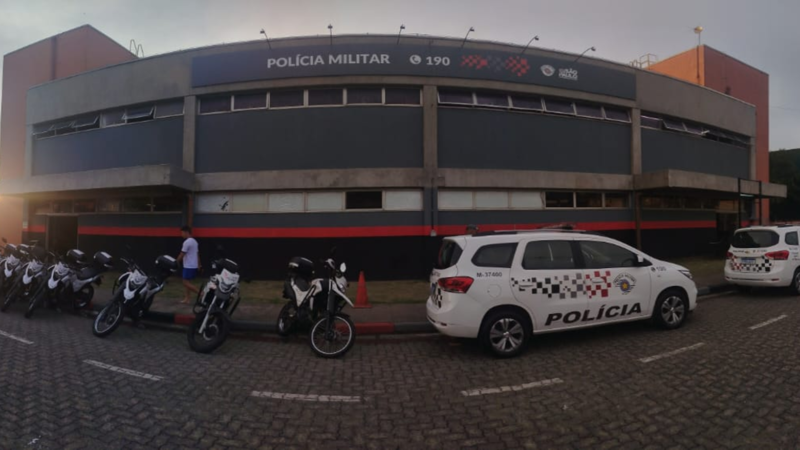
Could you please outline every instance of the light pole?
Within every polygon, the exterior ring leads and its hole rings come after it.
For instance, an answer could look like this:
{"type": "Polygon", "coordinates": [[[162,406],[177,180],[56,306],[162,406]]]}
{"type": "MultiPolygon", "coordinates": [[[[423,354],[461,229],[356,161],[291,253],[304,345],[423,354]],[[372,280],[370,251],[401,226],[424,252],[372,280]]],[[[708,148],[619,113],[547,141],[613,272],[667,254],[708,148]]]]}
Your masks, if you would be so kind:
{"type": "Polygon", "coordinates": [[[699,85],[701,84],[700,71],[700,56],[701,38],[701,34],[703,30],[703,26],[698,26],[694,28],[694,32],[698,37],[698,44],[696,50],[696,55],[697,77],[697,84],[699,85]]]}
{"type": "Polygon", "coordinates": [[[332,31],[333,27],[330,23],[327,28],[329,29],[330,40],[330,44],[332,47],[332,31]]]}
{"type": "Polygon", "coordinates": [[[573,62],[576,62],[582,58],[587,52],[592,51],[592,52],[596,51],[596,49],[593,45],[592,47],[588,48],[581,53],[573,62]]]}
{"type": "Polygon", "coordinates": [[[464,40],[462,42],[461,48],[463,48],[466,41],[470,33],[475,31],[476,30],[472,27],[470,27],[466,35],[465,36],[464,40]]]}
{"type": "Polygon", "coordinates": [[[267,42],[269,49],[271,49],[271,44],[269,39],[265,31],[266,30],[262,28],[260,31],[260,34],[263,34],[267,42]]]}
{"type": "Polygon", "coordinates": [[[401,24],[399,30],[397,40],[397,44],[399,44],[401,35],[402,32],[405,28],[404,24],[401,24]]]}
{"type": "Polygon", "coordinates": [[[521,56],[527,49],[534,40],[537,41],[539,41],[539,36],[537,35],[535,35],[527,44],[522,50],[520,53],[521,56]]]}

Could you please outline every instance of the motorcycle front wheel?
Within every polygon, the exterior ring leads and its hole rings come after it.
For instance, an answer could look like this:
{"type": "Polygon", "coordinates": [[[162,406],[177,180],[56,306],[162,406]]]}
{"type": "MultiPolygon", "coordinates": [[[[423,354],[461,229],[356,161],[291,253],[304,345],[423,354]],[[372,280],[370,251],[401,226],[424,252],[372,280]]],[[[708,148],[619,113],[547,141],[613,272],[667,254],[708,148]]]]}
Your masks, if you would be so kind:
{"type": "Polygon", "coordinates": [[[296,304],[293,302],[288,302],[281,310],[277,322],[277,334],[282,337],[286,337],[289,336],[295,327],[298,312],[296,304]]]}
{"type": "Polygon", "coordinates": [[[94,296],[94,288],[91,284],[87,284],[78,291],[73,294],[73,309],[77,311],[85,308],[90,305],[92,300],[94,296]]]}
{"type": "Polygon", "coordinates": [[[201,353],[211,353],[223,344],[227,338],[230,332],[230,320],[225,312],[219,311],[209,314],[205,329],[202,334],[199,331],[207,314],[204,310],[198,315],[190,326],[188,332],[188,342],[191,349],[196,352],[201,353]]]}
{"type": "Polygon", "coordinates": [[[0,308],[0,312],[6,312],[10,306],[14,301],[15,298],[18,294],[20,287],[16,282],[6,294],[3,304],[0,308]]]}
{"type": "Polygon", "coordinates": [[[27,319],[30,319],[36,309],[40,307],[44,301],[44,297],[46,296],[46,290],[43,284],[42,286],[41,284],[33,296],[30,301],[27,309],[23,316],[27,319]]]}
{"type": "Polygon", "coordinates": [[[126,309],[121,298],[115,297],[114,299],[110,300],[100,312],[96,318],[93,325],[93,334],[98,337],[105,337],[113,333],[116,329],[124,320],[126,309]]]}
{"type": "Polygon", "coordinates": [[[355,336],[355,328],[353,323],[348,316],[337,313],[330,318],[330,328],[327,324],[327,318],[323,316],[313,326],[310,333],[310,345],[313,351],[319,356],[325,358],[334,358],[342,356],[348,352],[354,344],[355,336]]]}

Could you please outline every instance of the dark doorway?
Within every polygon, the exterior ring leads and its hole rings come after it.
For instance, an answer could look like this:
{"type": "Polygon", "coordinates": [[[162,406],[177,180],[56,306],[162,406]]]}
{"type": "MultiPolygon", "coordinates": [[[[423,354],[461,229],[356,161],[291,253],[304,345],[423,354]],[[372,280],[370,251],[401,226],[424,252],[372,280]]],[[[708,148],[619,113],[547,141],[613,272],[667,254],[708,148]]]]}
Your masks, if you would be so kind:
{"type": "Polygon", "coordinates": [[[714,241],[715,253],[718,255],[723,255],[728,249],[732,237],[736,229],[738,229],[737,222],[738,215],[735,213],[717,213],[716,218],[717,238],[715,243],[714,241]]]}
{"type": "Polygon", "coordinates": [[[46,244],[48,250],[59,255],[64,255],[68,250],[77,248],[78,234],[78,216],[48,216],[47,223],[47,240],[46,244]]]}

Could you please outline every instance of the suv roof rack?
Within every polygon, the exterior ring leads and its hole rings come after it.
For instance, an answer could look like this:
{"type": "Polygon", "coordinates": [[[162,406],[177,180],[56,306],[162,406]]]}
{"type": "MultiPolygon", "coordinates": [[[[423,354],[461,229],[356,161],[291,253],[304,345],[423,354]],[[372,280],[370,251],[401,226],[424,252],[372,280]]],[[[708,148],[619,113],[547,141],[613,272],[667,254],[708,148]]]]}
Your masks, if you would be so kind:
{"type": "Polygon", "coordinates": [[[510,235],[533,233],[565,233],[588,234],[597,234],[591,231],[583,230],[564,229],[556,228],[539,228],[541,229],[519,230],[501,230],[480,232],[473,235],[474,236],[487,236],[510,235]]]}

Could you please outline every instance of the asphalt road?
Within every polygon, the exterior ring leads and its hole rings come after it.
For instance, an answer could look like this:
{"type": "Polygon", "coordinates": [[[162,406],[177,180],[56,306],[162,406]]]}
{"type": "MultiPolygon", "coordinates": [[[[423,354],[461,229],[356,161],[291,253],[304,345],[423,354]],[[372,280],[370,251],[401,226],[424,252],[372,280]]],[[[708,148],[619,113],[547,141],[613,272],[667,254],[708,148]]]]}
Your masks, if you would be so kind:
{"type": "Polygon", "coordinates": [[[106,340],[93,337],[89,319],[46,311],[26,321],[18,308],[0,316],[0,449],[221,448],[480,448],[796,448],[800,446],[800,364],[799,349],[800,299],[771,291],[744,296],[727,296],[703,300],[684,328],[667,333],[642,322],[536,337],[529,351],[516,360],[495,360],[471,342],[437,337],[422,339],[361,339],[342,360],[324,360],[314,356],[304,340],[279,341],[230,340],[212,356],[190,352],[185,334],[124,326],[106,340]]]}

